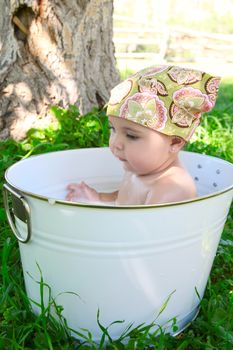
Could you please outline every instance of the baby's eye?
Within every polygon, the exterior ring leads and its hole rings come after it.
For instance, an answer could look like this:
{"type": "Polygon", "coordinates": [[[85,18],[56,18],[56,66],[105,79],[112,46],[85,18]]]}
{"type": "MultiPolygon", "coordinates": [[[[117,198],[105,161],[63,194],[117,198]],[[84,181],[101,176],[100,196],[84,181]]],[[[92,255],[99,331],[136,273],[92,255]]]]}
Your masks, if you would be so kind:
{"type": "Polygon", "coordinates": [[[126,136],[128,136],[126,137],[132,140],[137,140],[139,137],[135,135],[131,134],[127,134],[126,136]]]}
{"type": "Polygon", "coordinates": [[[108,126],[108,127],[110,131],[110,132],[114,132],[115,130],[115,128],[111,125],[108,126]]]}

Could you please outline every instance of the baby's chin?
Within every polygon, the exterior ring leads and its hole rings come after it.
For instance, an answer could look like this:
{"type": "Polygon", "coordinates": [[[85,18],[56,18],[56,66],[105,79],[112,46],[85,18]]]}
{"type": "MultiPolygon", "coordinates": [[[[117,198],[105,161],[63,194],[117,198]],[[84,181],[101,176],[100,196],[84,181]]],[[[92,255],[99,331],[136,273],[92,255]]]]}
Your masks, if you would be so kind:
{"type": "Polygon", "coordinates": [[[146,169],[136,165],[133,165],[126,160],[123,160],[118,157],[117,157],[121,163],[125,171],[130,172],[138,176],[145,176],[151,174],[149,173],[153,171],[153,169],[146,169]]]}
{"type": "Polygon", "coordinates": [[[130,172],[138,176],[144,176],[148,174],[145,170],[144,172],[143,169],[138,169],[134,167],[133,167],[128,163],[126,162],[128,161],[124,161],[123,163],[122,161],[123,167],[123,169],[128,172],[130,172]]]}
{"type": "Polygon", "coordinates": [[[123,168],[125,171],[129,171],[134,173],[135,171],[136,170],[132,168],[129,163],[125,160],[126,161],[121,161],[121,163],[123,167],[123,168]]]}

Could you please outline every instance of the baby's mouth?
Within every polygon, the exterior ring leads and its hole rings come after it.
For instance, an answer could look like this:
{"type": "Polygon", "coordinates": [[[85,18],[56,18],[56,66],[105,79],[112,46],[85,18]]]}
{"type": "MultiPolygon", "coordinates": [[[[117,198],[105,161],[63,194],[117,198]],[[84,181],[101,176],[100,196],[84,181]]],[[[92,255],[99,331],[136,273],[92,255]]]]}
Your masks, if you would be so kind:
{"type": "Polygon", "coordinates": [[[123,162],[127,161],[126,160],[126,159],[116,153],[114,153],[114,156],[119,160],[123,162]]]}
{"type": "Polygon", "coordinates": [[[124,162],[127,160],[123,158],[118,156],[117,158],[121,161],[124,162]]]}

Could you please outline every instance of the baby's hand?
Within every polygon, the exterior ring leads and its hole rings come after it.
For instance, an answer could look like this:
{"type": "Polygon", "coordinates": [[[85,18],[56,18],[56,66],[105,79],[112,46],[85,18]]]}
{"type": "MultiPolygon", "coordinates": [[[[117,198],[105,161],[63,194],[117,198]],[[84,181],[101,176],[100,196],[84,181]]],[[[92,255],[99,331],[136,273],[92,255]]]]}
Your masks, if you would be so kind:
{"type": "Polygon", "coordinates": [[[93,202],[100,201],[100,197],[98,192],[94,189],[88,186],[85,182],[81,182],[80,184],[76,184],[74,183],[67,186],[68,193],[66,197],[66,200],[70,201],[79,202],[86,202],[91,201],[93,202]]]}

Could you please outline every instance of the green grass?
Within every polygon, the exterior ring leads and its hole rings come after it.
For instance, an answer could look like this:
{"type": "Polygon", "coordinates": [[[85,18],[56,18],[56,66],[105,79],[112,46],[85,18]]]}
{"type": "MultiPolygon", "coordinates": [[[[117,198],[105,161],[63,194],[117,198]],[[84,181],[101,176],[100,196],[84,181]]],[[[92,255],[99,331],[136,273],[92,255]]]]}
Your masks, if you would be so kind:
{"type": "MultiPolygon", "coordinates": [[[[41,313],[38,317],[32,313],[30,304],[25,292],[22,271],[17,243],[11,231],[7,222],[1,198],[0,208],[0,349],[7,350],[54,349],[130,349],[153,349],[202,350],[229,350],[233,348],[233,278],[232,274],[233,258],[233,208],[231,208],[214,263],[205,294],[202,301],[199,315],[192,325],[178,336],[174,337],[158,332],[155,337],[149,333],[150,325],[128,330],[129,340],[127,344],[121,339],[114,341],[109,339],[108,330],[101,325],[99,317],[96,319],[103,331],[103,339],[99,346],[93,343],[91,336],[88,332],[80,332],[81,341],[70,336],[70,332],[62,315],[62,306],[57,305],[51,296],[49,305],[45,307],[41,301],[41,313]],[[51,313],[52,308],[56,310],[59,324],[51,313]],[[105,339],[109,340],[109,345],[104,345],[105,339]]],[[[29,131],[26,139],[21,142],[9,140],[0,143],[1,157],[0,162],[1,185],[3,182],[4,171],[13,163],[25,157],[35,154],[71,148],[107,146],[109,133],[106,116],[103,111],[94,110],[86,116],[80,118],[76,108],[72,106],[68,112],[58,108],[53,109],[58,121],[57,125],[41,130],[33,129],[29,131]]],[[[220,157],[233,162],[233,95],[232,90],[233,78],[223,80],[220,90],[218,102],[214,111],[204,116],[202,125],[199,129],[193,141],[186,146],[187,150],[199,152],[220,157]]],[[[44,288],[50,290],[42,276],[38,284],[42,293],[44,288]]]]}

